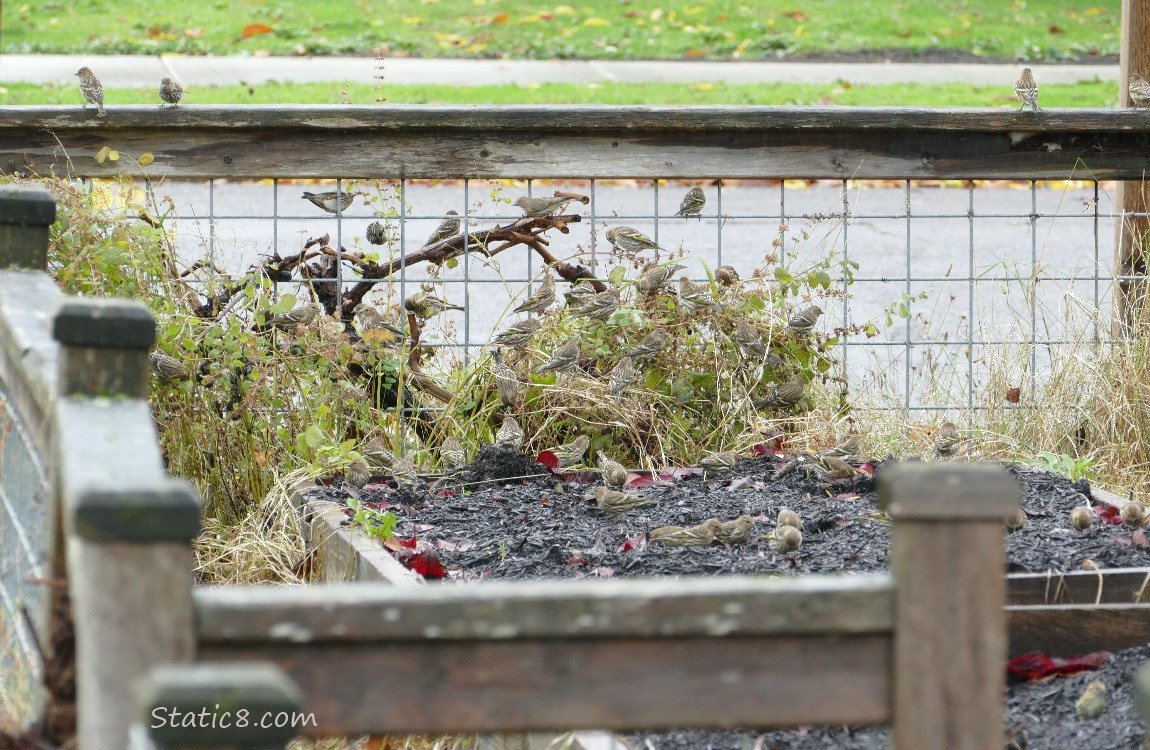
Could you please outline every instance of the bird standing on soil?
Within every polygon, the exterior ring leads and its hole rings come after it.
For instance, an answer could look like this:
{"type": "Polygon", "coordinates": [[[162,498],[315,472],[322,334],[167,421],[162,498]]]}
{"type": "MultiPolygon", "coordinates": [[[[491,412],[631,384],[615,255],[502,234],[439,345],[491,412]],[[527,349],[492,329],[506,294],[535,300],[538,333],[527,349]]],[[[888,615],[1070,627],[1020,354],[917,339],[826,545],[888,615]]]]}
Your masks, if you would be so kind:
{"type": "Polygon", "coordinates": [[[812,455],[812,468],[821,480],[831,484],[848,480],[855,476],[855,470],[850,464],[840,458],[822,455],[812,455]]]}
{"type": "Polygon", "coordinates": [[[1076,530],[1083,531],[1087,529],[1093,524],[1094,516],[1091,508],[1084,506],[1077,506],[1071,512],[1069,516],[1070,525],[1076,530]]]}
{"type": "Polygon", "coordinates": [[[850,433],[845,439],[836,445],[821,452],[819,455],[828,458],[836,458],[854,466],[859,463],[861,454],[863,449],[861,437],[856,433],[850,433]]]}
{"type": "Polygon", "coordinates": [[[349,463],[347,471],[345,472],[344,481],[347,484],[358,489],[366,485],[370,480],[371,475],[369,466],[364,460],[356,459],[349,463]]]}
{"type": "Polygon", "coordinates": [[[825,312],[818,306],[811,306],[791,316],[787,322],[787,326],[789,330],[795,333],[806,333],[812,330],[817,322],[818,318],[825,312]]]}
{"type": "Polygon", "coordinates": [[[463,468],[467,463],[467,457],[466,452],[460,440],[454,436],[449,436],[442,441],[439,450],[439,454],[443,467],[449,471],[454,471],[463,468]]]}
{"type": "Polygon", "coordinates": [[[648,543],[684,547],[693,546],[709,547],[721,529],[721,524],[716,518],[711,518],[699,525],[686,528],[679,526],[669,526],[652,529],[648,535],[648,543]]]}
{"type": "Polygon", "coordinates": [[[496,443],[498,446],[515,450],[519,450],[522,445],[524,438],[524,431],[516,419],[509,415],[505,415],[501,424],[496,434],[496,443]]]}
{"type": "Polygon", "coordinates": [[[175,358],[163,352],[156,350],[149,354],[152,370],[161,382],[166,383],[191,379],[191,372],[185,365],[175,358]]]}
{"type": "Polygon", "coordinates": [[[621,403],[623,395],[640,373],[634,366],[632,357],[624,355],[610,372],[609,389],[614,396],[617,404],[621,403]]]}
{"type": "Polygon", "coordinates": [[[1145,516],[1145,509],[1141,502],[1131,499],[1120,509],[1120,516],[1125,525],[1132,526],[1140,526],[1145,516]]]}
{"type": "Polygon", "coordinates": [[[792,552],[800,548],[803,540],[802,532],[794,526],[787,525],[778,527],[769,535],[769,545],[774,552],[783,553],[787,553],[792,552]]]}
{"type": "Polygon", "coordinates": [[[795,512],[785,507],[780,509],[777,517],[776,528],[789,526],[797,529],[801,529],[803,524],[800,516],[795,512]]]}
{"type": "Polygon", "coordinates": [[[681,216],[686,219],[691,216],[695,216],[701,220],[701,212],[705,205],[706,199],[705,194],[701,187],[695,186],[688,191],[683,198],[676,216],[681,216]]]}
{"type": "Polygon", "coordinates": [[[501,401],[505,406],[512,407],[518,405],[522,394],[521,384],[514,370],[504,362],[501,350],[497,348],[493,351],[493,363],[491,369],[501,401]]]}
{"type": "Polygon", "coordinates": [[[1031,107],[1032,112],[1037,112],[1041,110],[1038,104],[1039,90],[1031,69],[1027,67],[1023,69],[1019,78],[1014,84],[1015,95],[1021,103],[1020,112],[1027,106],[1031,107]]]}
{"type": "Polygon", "coordinates": [[[83,66],[74,75],[79,77],[79,89],[86,102],[97,106],[97,117],[105,117],[103,85],[88,66],[83,66]]]}
{"type": "Polygon", "coordinates": [[[687,267],[678,263],[653,267],[641,274],[637,280],[636,285],[642,294],[651,294],[662,289],[677,271],[684,269],[687,267]]]}
{"type": "Polygon", "coordinates": [[[754,524],[753,516],[747,515],[742,515],[730,521],[722,522],[720,528],[716,534],[716,540],[725,545],[742,544],[749,541],[754,524]]]}
{"type": "Polygon", "coordinates": [[[448,210],[446,214],[448,218],[443,219],[436,229],[423,245],[428,246],[449,238],[459,233],[461,224],[461,220],[455,210],[448,210]]]}
{"type": "Polygon", "coordinates": [[[566,468],[578,464],[582,462],[590,443],[590,437],[585,435],[581,435],[576,437],[574,441],[552,448],[546,449],[550,452],[557,458],[559,468],[566,468]]]}
{"type": "Polygon", "coordinates": [[[662,249],[659,245],[648,237],[634,228],[626,226],[618,226],[607,231],[606,238],[610,243],[621,250],[632,254],[652,249],[662,249]]]}
{"type": "Polygon", "coordinates": [[[304,191],[301,197],[309,201],[326,212],[334,214],[347,210],[353,202],[358,192],[343,192],[333,191],[314,193],[304,191]]]}
{"type": "Polygon", "coordinates": [[[792,380],[777,386],[772,394],[753,404],[754,409],[777,408],[783,408],[796,405],[802,398],[804,394],[804,382],[800,376],[795,376],[792,380]]]}
{"type": "Polygon", "coordinates": [[[668,334],[662,330],[656,329],[644,337],[628,354],[635,363],[640,363],[647,362],[653,359],[664,350],[668,341],[668,334]]]}
{"type": "Polygon", "coordinates": [[[536,375],[554,371],[558,374],[569,372],[578,366],[580,355],[580,339],[572,337],[560,344],[553,352],[549,360],[534,371],[536,375]]]}
{"type": "Polygon", "coordinates": [[[628,494],[600,486],[593,491],[599,509],[608,513],[620,513],[636,507],[652,504],[652,500],[628,494]]]}
{"type": "Polygon", "coordinates": [[[610,458],[601,449],[597,453],[604,482],[609,486],[621,488],[626,484],[628,475],[626,468],[620,463],[610,458]]]}
{"type": "Polygon", "coordinates": [[[407,298],[404,302],[404,308],[421,319],[426,320],[448,310],[464,311],[464,307],[452,304],[430,292],[425,291],[407,298]]]}
{"type": "Polygon", "coordinates": [[[569,197],[533,198],[535,197],[522,196],[515,201],[514,205],[523,210],[525,216],[534,217],[544,217],[551,216],[559,212],[574,199],[569,197]]]}
{"type": "Polygon", "coordinates": [[[492,339],[491,344],[498,346],[503,346],[518,349],[527,347],[538,332],[542,325],[539,318],[529,318],[518,322],[507,328],[492,339]]]}
{"type": "Polygon", "coordinates": [[[712,471],[718,472],[730,470],[736,466],[740,458],[738,453],[731,451],[726,451],[707,455],[700,459],[698,463],[700,467],[712,471]]]}
{"type": "Polygon", "coordinates": [[[158,92],[161,99],[165,102],[174,106],[178,105],[184,94],[184,89],[179,83],[172,81],[168,76],[161,79],[158,92]]]}
{"type": "Polygon", "coordinates": [[[1131,74],[1128,89],[1131,101],[1135,108],[1145,107],[1150,105],[1150,83],[1136,73],[1131,74]]]}
{"type": "Polygon", "coordinates": [[[524,312],[541,313],[555,301],[556,297],[555,279],[550,272],[545,272],[544,277],[538,289],[525,301],[515,308],[514,312],[524,312]]]}
{"type": "Polygon", "coordinates": [[[422,489],[423,485],[418,478],[416,466],[409,460],[401,457],[397,457],[391,467],[391,475],[398,489],[405,489],[409,490],[422,489]]]}
{"type": "Polygon", "coordinates": [[[961,442],[961,436],[956,426],[951,421],[944,421],[940,426],[934,444],[934,451],[937,456],[941,458],[952,458],[957,452],[961,442]]]}

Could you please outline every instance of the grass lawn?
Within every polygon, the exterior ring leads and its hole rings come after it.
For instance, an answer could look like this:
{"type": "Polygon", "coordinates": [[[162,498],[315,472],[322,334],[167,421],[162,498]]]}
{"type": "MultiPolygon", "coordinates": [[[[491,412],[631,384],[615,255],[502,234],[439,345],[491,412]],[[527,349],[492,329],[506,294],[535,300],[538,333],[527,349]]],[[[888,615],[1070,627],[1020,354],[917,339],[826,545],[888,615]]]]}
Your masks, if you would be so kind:
{"type": "MultiPolygon", "coordinates": [[[[475,87],[386,85],[377,88],[367,84],[289,84],[269,83],[251,87],[235,86],[190,89],[183,104],[277,104],[300,103],[323,104],[374,104],[381,98],[391,103],[482,104],[801,104],[826,104],[868,106],[1018,106],[1010,86],[979,87],[958,83],[930,86],[918,84],[854,85],[843,83],[836,85],[790,84],[762,85],[694,84],[557,84],[475,87]]],[[[1114,83],[1086,82],[1042,89],[1041,103],[1045,107],[1106,107],[1114,105],[1117,95],[1114,83]]],[[[33,104],[84,104],[76,86],[43,86],[16,84],[0,89],[0,105],[33,104]]],[[[106,104],[160,104],[155,88],[106,90],[106,104]]]]}
{"type": "Polygon", "coordinates": [[[68,2],[16,0],[2,3],[3,53],[154,53],[172,51],[191,53],[366,54],[382,49],[389,55],[637,59],[641,58],[760,59],[800,54],[873,50],[957,50],[983,57],[1029,60],[1085,59],[1119,52],[1120,3],[1097,0],[944,0],[901,3],[831,0],[665,0],[657,5],[629,0],[571,0],[572,4],[536,5],[510,0],[210,0],[178,4],[168,0],[72,0],[68,2]]]}

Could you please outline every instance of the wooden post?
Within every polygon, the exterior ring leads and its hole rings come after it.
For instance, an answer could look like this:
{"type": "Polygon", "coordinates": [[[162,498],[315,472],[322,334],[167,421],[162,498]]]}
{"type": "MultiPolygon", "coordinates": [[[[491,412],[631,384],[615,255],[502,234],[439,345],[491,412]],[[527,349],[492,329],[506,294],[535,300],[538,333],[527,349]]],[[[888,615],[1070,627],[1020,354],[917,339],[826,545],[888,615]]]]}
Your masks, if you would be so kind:
{"type": "Polygon", "coordinates": [[[1150,662],[1140,668],[1135,674],[1134,678],[1135,704],[1146,732],[1143,746],[1146,750],[1150,750],[1150,662]]]}
{"type": "Polygon", "coordinates": [[[52,424],[59,500],[63,515],[68,575],[76,633],[78,739],[81,750],[122,750],[126,745],[135,707],[131,690],[137,679],[159,664],[191,660],[194,650],[191,594],[193,557],[190,543],[200,529],[199,502],[188,484],[168,477],[163,469],[154,423],[146,401],[149,368],[147,353],[156,333],[153,320],[142,303],[119,300],[65,300],[56,316],[53,333],[61,345],[58,383],[60,394],[52,424]]]}
{"type": "Polygon", "coordinates": [[[49,193],[44,188],[13,185],[0,185],[0,269],[24,269],[44,271],[47,265],[48,228],[55,221],[56,205],[49,193]]]}
{"type": "Polygon", "coordinates": [[[265,750],[281,749],[316,720],[301,711],[302,696],[297,686],[275,664],[250,663],[222,664],[170,665],[156,668],[139,684],[137,710],[138,722],[132,729],[132,748],[166,750],[170,748],[233,750],[265,750]]]}
{"type": "Polygon", "coordinates": [[[1003,520],[1019,505],[1020,492],[1016,481],[1000,466],[988,464],[898,464],[879,472],[880,503],[894,520],[891,542],[891,568],[896,590],[895,634],[893,680],[893,747],[897,750],[999,750],[1003,747],[1002,708],[1007,647],[1005,600],[1003,520]]]}
{"type": "MultiPolygon", "coordinates": [[[[1142,217],[1134,218],[1127,214],[1150,212],[1150,191],[1145,175],[1141,181],[1119,182],[1116,194],[1116,206],[1121,213],[1116,225],[1115,270],[1119,276],[1142,275],[1148,273],[1147,253],[1150,248],[1150,219],[1142,217]]],[[[1131,75],[1137,74],[1150,81],[1150,5],[1143,0],[1122,0],[1120,70],[1118,105],[1121,109],[1132,107],[1128,86],[1131,75]]],[[[1146,301],[1147,283],[1143,281],[1127,280],[1119,282],[1116,303],[1116,335],[1125,335],[1134,330],[1146,301]]]]}

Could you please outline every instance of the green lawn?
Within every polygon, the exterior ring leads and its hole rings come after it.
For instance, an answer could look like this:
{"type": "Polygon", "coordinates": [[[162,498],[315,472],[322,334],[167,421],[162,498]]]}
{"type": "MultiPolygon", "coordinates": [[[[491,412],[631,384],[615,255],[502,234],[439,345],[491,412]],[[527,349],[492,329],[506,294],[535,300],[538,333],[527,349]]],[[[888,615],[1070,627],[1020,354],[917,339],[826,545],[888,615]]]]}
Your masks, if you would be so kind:
{"type": "Polygon", "coordinates": [[[381,50],[387,55],[637,59],[644,58],[756,59],[838,51],[955,49],[983,57],[1034,60],[1082,59],[1101,54],[1118,54],[1120,6],[1116,0],[954,0],[902,2],[871,2],[856,0],[666,0],[656,5],[635,0],[588,0],[556,5],[507,0],[210,0],[182,3],[167,0],[13,0],[2,3],[3,53],[185,53],[368,54],[381,50]]]}
{"type": "MultiPolygon", "coordinates": [[[[371,85],[305,84],[270,83],[251,87],[237,86],[190,89],[183,104],[277,104],[294,103],[333,104],[373,104],[382,98],[391,103],[488,104],[824,104],[874,106],[1018,106],[1010,86],[978,87],[957,83],[942,85],[900,84],[882,85],[819,85],[777,84],[773,85],[681,84],[554,84],[480,87],[371,85]]],[[[1115,83],[1090,82],[1042,88],[1041,104],[1047,107],[1113,107],[1117,97],[1115,83]]],[[[25,104],[83,104],[76,85],[57,87],[19,84],[0,89],[0,105],[25,104]]],[[[109,104],[161,104],[154,88],[107,90],[105,100],[109,104]]]]}

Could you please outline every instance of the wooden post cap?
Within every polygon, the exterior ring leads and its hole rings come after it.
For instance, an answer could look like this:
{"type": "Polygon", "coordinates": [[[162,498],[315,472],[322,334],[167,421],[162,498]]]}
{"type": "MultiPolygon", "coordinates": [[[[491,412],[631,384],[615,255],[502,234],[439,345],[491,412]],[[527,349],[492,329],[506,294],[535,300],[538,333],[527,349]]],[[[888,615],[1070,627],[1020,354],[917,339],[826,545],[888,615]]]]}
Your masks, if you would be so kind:
{"type": "Polygon", "coordinates": [[[56,203],[47,190],[38,186],[0,185],[0,224],[6,225],[47,227],[54,223],[56,216],[56,203]]]}
{"type": "Polygon", "coordinates": [[[298,687],[274,664],[251,662],[243,664],[204,663],[187,665],[164,665],[154,668],[136,689],[140,723],[157,748],[282,748],[306,728],[317,726],[313,717],[301,712],[302,695],[298,687]]]}
{"type": "Polygon", "coordinates": [[[992,463],[937,462],[933,463],[899,462],[881,467],[876,478],[880,505],[893,519],[946,520],[1001,520],[1010,516],[1020,506],[1021,492],[1018,481],[1001,465],[992,463]]]}
{"type": "Polygon", "coordinates": [[[53,328],[54,337],[64,346],[95,348],[148,349],[155,343],[156,335],[155,321],[147,307],[140,301],[112,298],[93,298],[89,299],[68,299],[61,303],[55,316],[53,328]]]}
{"type": "Polygon", "coordinates": [[[131,477],[125,477],[124,485],[104,488],[89,486],[66,490],[65,502],[69,516],[69,530],[78,537],[97,542],[164,543],[186,543],[198,537],[201,527],[201,510],[196,491],[186,481],[165,477],[153,482],[132,486],[131,477]]]}
{"type": "Polygon", "coordinates": [[[1142,721],[1144,727],[1150,727],[1150,663],[1147,663],[1136,671],[1134,678],[1134,692],[1135,704],[1142,721]]]}

